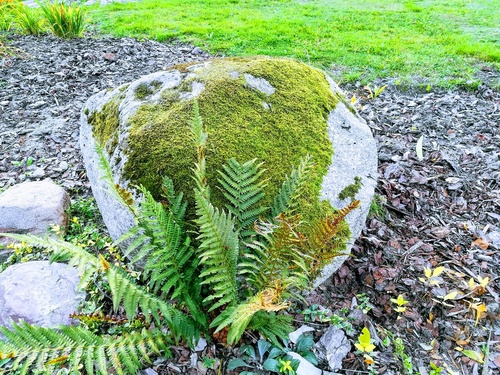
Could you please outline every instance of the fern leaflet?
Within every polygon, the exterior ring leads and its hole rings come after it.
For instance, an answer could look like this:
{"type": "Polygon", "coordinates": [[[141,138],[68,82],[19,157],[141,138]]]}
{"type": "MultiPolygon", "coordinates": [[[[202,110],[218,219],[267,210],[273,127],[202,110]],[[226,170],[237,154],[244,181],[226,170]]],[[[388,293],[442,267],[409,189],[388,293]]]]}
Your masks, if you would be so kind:
{"type": "Polygon", "coordinates": [[[121,336],[98,336],[81,327],[69,326],[61,326],[58,333],[54,329],[39,327],[22,322],[14,325],[11,330],[0,326],[0,331],[8,341],[4,342],[0,340],[0,358],[7,357],[13,360],[11,367],[13,371],[18,370],[20,375],[28,374],[34,369],[53,372],[61,364],[67,363],[71,370],[77,371],[80,365],[84,365],[87,374],[97,374],[107,375],[112,368],[118,374],[134,374],[142,367],[144,360],[149,362],[148,352],[158,354],[162,351],[164,356],[171,355],[167,347],[171,344],[168,337],[159,331],[151,332],[145,330],[121,336]]]}
{"type": "Polygon", "coordinates": [[[309,176],[313,169],[314,165],[311,155],[307,155],[305,158],[301,159],[299,166],[293,169],[290,175],[286,177],[278,194],[274,200],[271,212],[272,217],[276,217],[281,213],[288,215],[292,214],[297,209],[298,202],[297,198],[300,196],[309,176]]]}

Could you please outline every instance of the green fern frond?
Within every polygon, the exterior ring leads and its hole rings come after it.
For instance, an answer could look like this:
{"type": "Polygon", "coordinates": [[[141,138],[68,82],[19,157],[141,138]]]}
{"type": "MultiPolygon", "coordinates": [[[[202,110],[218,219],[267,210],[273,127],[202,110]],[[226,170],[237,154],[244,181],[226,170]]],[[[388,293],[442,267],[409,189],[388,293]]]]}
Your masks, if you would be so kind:
{"type": "Polygon", "coordinates": [[[198,256],[202,271],[199,278],[203,279],[200,285],[207,285],[211,288],[208,296],[203,300],[204,304],[212,303],[209,312],[223,306],[232,304],[236,302],[238,287],[236,275],[239,252],[239,240],[232,215],[214,208],[209,199],[210,191],[206,179],[206,163],[204,149],[206,143],[207,135],[204,130],[196,101],[194,107],[194,119],[191,123],[191,128],[197,148],[198,155],[194,170],[194,179],[196,183],[195,194],[195,205],[197,218],[195,221],[199,228],[199,234],[197,239],[200,243],[198,247],[198,256]]]}
{"type": "Polygon", "coordinates": [[[279,340],[288,337],[288,334],[294,330],[292,323],[292,316],[270,312],[260,311],[254,314],[248,326],[248,328],[259,332],[274,345],[281,348],[283,345],[279,340]]]}
{"type": "Polygon", "coordinates": [[[240,236],[243,242],[248,242],[248,238],[255,233],[249,226],[255,222],[267,209],[266,207],[257,207],[255,206],[264,196],[263,190],[265,186],[265,181],[259,181],[265,170],[261,169],[262,164],[256,164],[256,159],[247,162],[243,164],[238,163],[234,158],[230,158],[227,165],[223,165],[224,172],[219,170],[220,178],[218,180],[223,189],[223,194],[229,202],[226,206],[235,219],[236,227],[240,232],[240,236]]]}
{"type": "Polygon", "coordinates": [[[281,213],[288,215],[292,214],[298,207],[298,200],[307,182],[309,175],[313,171],[314,164],[311,156],[307,155],[306,157],[301,159],[298,167],[293,169],[290,175],[286,177],[278,194],[274,200],[271,212],[272,217],[276,217],[281,213]]]}
{"type": "Polygon", "coordinates": [[[335,257],[343,255],[342,251],[345,247],[346,238],[349,234],[340,235],[342,231],[347,232],[347,227],[343,223],[344,218],[353,210],[359,207],[360,201],[357,200],[350,203],[349,205],[333,214],[319,220],[309,227],[307,231],[307,240],[304,244],[304,252],[310,255],[311,262],[309,268],[312,274],[316,274],[328,263],[335,257]]]}
{"type": "Polygon", "coordinates": [[[169,211],[173,216],[177,224],[182,228],[184,228],[185,221],[185,217],[187,206],[187,202],[183,200],[184,196],[182,192],[176,195],[172,179],[168,177],[164,177],[162,185],[162,191],[164,196],[167,200],[167,207],[169,211]]]}
{"type": "Polygon", "coordinates": [[[247,277],[252,286],[259,290],[263,290],[269,288],[278,281],[293,278],[297,287],[303,285],[307,280],[308,271],[306,265],[306,261],[307,255],[303,253],[303,248],[306,238],[296,229],[300,223],[298,216],[286,217],[281,213],[274,219],[275,223],[260,221],[256,225],[256,230],[260,237],[259,239],[255,239],[247,246],[253,251],[253,255],[246,255],[246,257],[256,261],[258,265],[258,269],[240,266],[241,272],[247,274],[247,277]]]}
{"type": "Polygon", "coordinates": [[[101,178],[106,184],[106,190],[114,199],[120,203],[125,207],[130,210],[132,214],[137,215],[137,206],[134,199],[132,194],[129,191],[115,183],[112,173],[111,168],[102,148],[96,144],[95,150],[98,155],[98,159],[99,167],[101,174],[101,178]]]}
{"type": "Polygon", "coordinates": [[[221,306],[229,304],[236,300],[238,288],[236,275],[237,273],[236,269],[239,252],[239,241],[237,233],[234,228],[234,221],[231,215],[217,209],[209,202],[205,198],[199,190],[195,191],[196,210],[198,218],[196,221],[200,229],[198,239],[201,243],[198,247],[198,254],[200,263],[203,268],[200,276],[203,280],[201,284],[208,284],[213,292],[204,300],[205,304],[209,302],[216,301],[209,310],[209,312],[221,306]]]}
{"type": "Polygon", "coordinates": [[[12,330],[0,326],[0,332],[6,337],[6,342],[0,340],[0,358],[12,358],[11,371],[18,370],[20,375],[31,373],[35,370],[53,371],[61,364],[67,364],[71,371],[77,371],[80,365],[84,366],[87,373],[107,375],[112,368],[118,374],[134,374],[141,368],[145,361],[150,362],[147,354],[154,353],[169,356],[168,346],[171,344],[167,336],[158,331],[152,333],[146,330],[121,336],[98,336],[83,328],[72,326],[61,326],[58,330],[39,327],[22,322],[18,324],[13,323],[12,330]]]}

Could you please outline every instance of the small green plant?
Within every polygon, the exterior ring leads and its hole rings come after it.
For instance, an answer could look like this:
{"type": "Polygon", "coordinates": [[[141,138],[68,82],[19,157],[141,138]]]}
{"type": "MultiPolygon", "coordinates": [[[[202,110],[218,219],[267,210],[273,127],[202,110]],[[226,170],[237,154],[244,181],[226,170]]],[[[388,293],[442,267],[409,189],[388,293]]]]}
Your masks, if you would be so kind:
{"type": "MultiPolygon", "coordinates": [[[[112,367],[117,374],[134,373],[146,362],[150,362],[148,354],[170,356],[169,345],[182,341],[191,344],[203,335],[223,343],[233,344],[239,341],[246,329],[256,331],[278,347],[292,329],[291,316],[285,313],[331,258],[342,254],[345,244],[339,233],[345,216],[359,205],[359,201],[352,202],[346,207],[310,223],[301,221],[299,199],[304,192],[303,188],[314,166],[310,158],[306,157],[284,182],[272,206],[268,208],[257,205],[263,197],[263,172],[254,159],[242,164],[231,158],[220,173],[220,182],[227,200],[226,210],[212,206],[206,175],[206,134],[195,103],[195,115],[191,127],[197,158],[193,171],[196,186],[194,192],[196,218],[191,222],[186,219],[187,204],[182,193],[176,194],[172,179],[164,178],[162,202],[157,202],[144,187],[139,187],[144,199],[138,206],[131,193],[114,183],[109,165],[102,150],[98,149],[109,193],[131,211],[137,223],[119,242],[130,241],[124,254],[133,263],[140,263],[143,271],[132,271],[107,257],[85,250],[89,246],[78,239],[70,242],[47,238],[8,234],[4,236],[54,250],[53,259],[69,259],[81,272],[81,284],[88,284],[97,275],[107,282],[114,311],[122,311],[128,322],[135,322],[138,314],[144,317],[145,325],[132,325],[126,334],[102,334],[83,327],[62,327],[60,332],[23,323],[14,326],[11,330],[0,328],[7,341],[0,341],[0,356],[14,358],[13,370],[20,369],[21,375],[33,370],[52,370],[56,364],[63,364],[76,371],[80,365],[89,373],[107,374],[112,367]]],[[[289,366],[296,371],[296,362],[271,348],[266,363],[273,363],[273,368],[290,374],[289,366]]],[[[78,227],[80,220],[76,215],[71,221],[78,227]]]]}
{"type": "Polygon", "coordinates": [[[370,205],[369,214],[370,217],[374,217],[380,219],[384,219],[387,213],[385,207],[386,202],[386,198],[380,195],[376,194],[374,196],[370,205]]]}
{"type": "MultiPolygon", "coordinates": [[[[14,13],[15,13],[15,9],[19,1],[9,0],[0,0],[0,30],[10,30],[14,23],[15,18],[14,13]]],[[[2,38],[0,35],[0,56],[2,56],[2,47],[5,47],[2,42],[2,38]]]]}
{"type": "MultiPolygon", "coordinates": [[[[254,375],[268,373],[270,372],[291,375],[295,374],[299,364],[299,361],[286,354],[290,349],[286,347],[275,346],[265,340],[260,339],[257,343],[257,347],[258,351],[256,352],[254,346],[250,345],[243,345],[240,349],[241,358],[236,358],[232,359],[228,362],[227,369],[231,371],[241,367],[249,368],[253,371],[244,371],[239,374],[244,375],[254,375]]],[[[312,352],[312,347],[310,343],[314,344],[310,335],[301,335],[298,340],[296,345],[296,349],[299,354],[303,354],[308,361],[317,364],[317,359],[312,352]]]]}
{"type": "Polygon", "coordinates": [[[17,25],[24,33],[37,36],[41,34],[43,30],[44,20],[41,16],[38,9],[31,8],[21,3],[16,6],[15,11],[15,21],[17,25]]]}
{"type": "Polygon", "coordinates": [[[70,38],[82,36],[85,29],[87,27],[88,21],[86,14],[82,7],[71,5],[57,0],[53,2],[48,1],[40,2],[37,1],[43,14],[49,28],[54,35],[63,38],[70,38]]]}
{"type": "Polygon", "coordinates": [[[368,85],[363,88],[368,92],[368,99],[374,99],[378,97],[386,88],[387,87],[386,85],[382,86],[374,86],[373,89],[368,85]]]}
{"type": "Polygon", "coordinates": [[[430,368],[429,375],[440,375],[443,370],[443,368],[437,365],[432,362],[430,362],[430,368]]]}

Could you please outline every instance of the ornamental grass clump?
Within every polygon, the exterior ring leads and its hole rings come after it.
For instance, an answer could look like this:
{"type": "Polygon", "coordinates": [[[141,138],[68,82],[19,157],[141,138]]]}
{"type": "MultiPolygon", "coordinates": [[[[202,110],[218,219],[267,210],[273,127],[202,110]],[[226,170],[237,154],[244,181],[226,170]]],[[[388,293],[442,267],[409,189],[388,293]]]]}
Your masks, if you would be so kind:
{"type": "Polygon", "coordinates": [[[23,4],[18,4],[14,9],[15,24],[26,34],[38,36],[42,33],[44,25],[44,21],[38,9],[34,9],[27,6],[23,4]]]}
{"type": "Polygon", "coordinates": [[[48,2],[50,1],[40,2],[37,1],[43,14],[48,27],[53,34],[62,38],[66,38],[81,37],[87,25],[88,21],[86,17],[86,13],[81,7],[57,1],[53,2],[48,2]]]}
{"type": "MultiPolygon", "coordinates": [[[[14,325],[12,329],[0,328],[7,341],[0,341],[0,363],[23,375],[35,369],[48,371],[62,365],[72,371],[82,366],[88,374],[99,373],[133,374],[150,359],[149,354],[170,356],[169,347],[174,344],[194,345],[201,336],[227,345],[236,344],[246,330],[257,332],[277,346],[292,330],[292,317],[286,312],[332,258],[344,253],[346,238],[345,216],[360,204],[355,200],[345,208],[311,222],[305,222],[301,216],[300,198],[314,165],[310,157],[304,158],[283,183],[270,208],[258,205],[264,196],[265,170],[254,160],[241,163],[232,158],[219,173],[219,183],[227,202],[225,208],[214,207],[206,176],[206,147],[207,137],[195,102],[195,114],[191,127],[197,159],[193,169],[195,214],[194,221],[186,219],[187,204],[182,193],[176,193],[172,179],[164,178],[162,200],[158,203],[144,187],[139,187],[143,197],[140,204],[136,203],[131,193],[114,183],[109,165],[102,150],[98,150],[109,193],[131,211],[137,224],[117,242],[127,245],[124,254],[134,264],[139,264],[140,279],[133,277],[123,268],[74,244],[50,238],[44,239],[33,236],[4,234],[32,245],[52,248],[55,259],[69,259],[71,264],[80,268],[82,286],[98,273],[108,282],[114,310],[118,321],[137,321],[138,315],[145,324],[124,329],[121,335],[100,334],[81,327],[65,327],[58,331],[22,323],[14,325]]],[[[111,315],[90,314],[94,324],[100,319],[109,320],[111,315]]]]}

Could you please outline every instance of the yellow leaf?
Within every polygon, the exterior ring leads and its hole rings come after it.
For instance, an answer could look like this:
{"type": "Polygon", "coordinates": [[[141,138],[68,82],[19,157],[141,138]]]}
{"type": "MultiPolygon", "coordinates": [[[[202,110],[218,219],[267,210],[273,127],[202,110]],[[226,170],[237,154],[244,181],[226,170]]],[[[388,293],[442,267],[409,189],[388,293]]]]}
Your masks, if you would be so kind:
{"type": "Polygon", "coordinates": [[[462,350],[461,353],[480,364],[483,364],[484,360],[484,354],[482,353],[470,350],[462,350]]]}
{"type": "Polygon", "coordinates": [[[477,285],[474,281],[473,278],[470,278],[468,285],[469,289],[474,290],[477,285]]]}
{"type": "Polygon", "coordinates": [[[427,278],[430,278],[432,275],[432,270],[429,268],[424,268],[424,273],[427,278]]]}
{"type": "Polygon", "coordinates": [[[439,280],[430,280],[429,283],[430,285],[435,286],[433,285],[438,286],[439,284],[439,280]]]}
{"type": "Polygon", "coordinates": [[[110,266],[108,261],[100,254],[99,255],[99,260],[100,258],[101,265],[104,271],[106,271],[108,270],[110,266]]]}
{"type": "Polygon", "coordinates": [[[356,98],[354,94],[351,99],[351,103],[354,104],[356,103],[356,98]]]}
{"type": "Polygon", "coordinates": [[[476,311],[476,319],[475,324],[477,325],[482,313],[487,311],[487,308],[485,304],[483,303],[479,304],[479,303],[474,304],[472,303],[471,302],[470,307],[476,311]]]}
{"type": "Polygon", "coordinates": [[[451,300],[456,298],[454,297],[456,297],[458,293],[459,292],[455,291],[448,293],[447,295],[443,297],[444,302],[445,301],[451,299],[451,300]]]}
{"type": "Polygon", "coordinates": [[[405,311],[406,311],[406,307],[402,306],[398,306],[394,308],[394,310],[401,313],[405,311]]]}
{"type": "Polygon", "coordinates": [[[484,278],[484,279],[480,276],[478,276],[479,285],[483,288],[484,288],[488,285],[489,281],[489,277],[484,278]]]}
{"type": "Polygon", "coordinates": [[[438,267],[433,271],[432,276],[432,277],[436,277],[440,275],[445,269],[445,267],[441,267],[443,266],[439,267],[438,267]]]}
{"type": "Polygon", "coordinates": [[[392,302],[398,305],[398,306],[402,306],[408,303],[410,302],[406,300],[405,300],[402,294],[398,295],[397,299],[391,299],[391,303],[392,302]]]}
{"type": "Polygon", "coordinates": [[[60,364],[66,362],[69,357],[70,356],[65,355],[54,359],[47,361],[46,365],[55,365],[60,364]]]}
{"type": "Polygon", "coordinates": [[[365,327],[364,327],[361,334],[359,335],[358,340],[360,342],[355,344],[356,348],[362,352],[370,353],[371,352],[375,349],[374,345],[370,343],[371,339],[369,330],[365,327]]]}
{"type": "Polygon", "coordinates": [[[369,365],[371,365],[375,363],[374,359],[370,356],[368,354],[364,354],[364,362],[369,365]]]}

